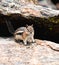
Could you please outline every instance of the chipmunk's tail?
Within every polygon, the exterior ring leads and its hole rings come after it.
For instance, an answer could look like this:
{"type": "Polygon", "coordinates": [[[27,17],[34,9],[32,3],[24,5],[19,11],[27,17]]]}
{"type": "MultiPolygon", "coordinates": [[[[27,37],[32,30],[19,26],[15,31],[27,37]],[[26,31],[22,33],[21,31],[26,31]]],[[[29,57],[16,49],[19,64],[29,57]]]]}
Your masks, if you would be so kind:
{"type": "Polygon", "coordinates": [[[15,31],[13,25],[12,26],[11,21],[6,20],[5,22],[6,22],[8,29],[11,34],[14,34],[15,31]]]}

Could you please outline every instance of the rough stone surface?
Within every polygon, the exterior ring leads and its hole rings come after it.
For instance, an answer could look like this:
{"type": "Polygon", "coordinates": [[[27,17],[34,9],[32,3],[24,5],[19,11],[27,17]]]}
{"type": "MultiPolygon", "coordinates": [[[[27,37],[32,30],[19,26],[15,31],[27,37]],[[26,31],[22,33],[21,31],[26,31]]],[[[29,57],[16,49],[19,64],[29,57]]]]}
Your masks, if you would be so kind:
{"type": "Polygon", "coordinates": [[[29,16],[42,17],[50,17],[57,16],[59,13],[59,11],[58,10],[54,10],[50,8],[44,7],[38,4],[35,4],[38,2],[39,4],[38,0],[4,0],[0,1],[0,13],[4,14],[2,15],[16,14],[14,13],[19,14],[20,14],[24,16],[24,17],[29,16]]]}
{"type": "Polygon", "coordinates": [[[15,42],[14,41],[12,37],[12,39],[10,38],[1,38],[0,36],[0,65],[59,65],[59,51],[52,50],[51,48],[47,46],[48,44],[55,48],[59,48],[59,44],[56,44],[56,43],[44,40],[36,40],[37,44],[35,43],[28,46],[24,46],[23,44],[19,44],[15,42]]]}

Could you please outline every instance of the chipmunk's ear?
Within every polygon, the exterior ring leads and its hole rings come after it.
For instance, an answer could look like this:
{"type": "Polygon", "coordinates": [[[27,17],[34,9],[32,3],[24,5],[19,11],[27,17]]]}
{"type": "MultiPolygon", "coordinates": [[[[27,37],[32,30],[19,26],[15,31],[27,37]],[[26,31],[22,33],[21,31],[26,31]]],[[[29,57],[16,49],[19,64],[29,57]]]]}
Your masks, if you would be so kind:
{"type": "Polygon", "coordinates": [[[33,27],[33,23],[31,26],[33,27]]]}
{"type": "Polygon", "coordinates": [[[28,27],[28,24],[26,24],[26,27],[28,27]]]}

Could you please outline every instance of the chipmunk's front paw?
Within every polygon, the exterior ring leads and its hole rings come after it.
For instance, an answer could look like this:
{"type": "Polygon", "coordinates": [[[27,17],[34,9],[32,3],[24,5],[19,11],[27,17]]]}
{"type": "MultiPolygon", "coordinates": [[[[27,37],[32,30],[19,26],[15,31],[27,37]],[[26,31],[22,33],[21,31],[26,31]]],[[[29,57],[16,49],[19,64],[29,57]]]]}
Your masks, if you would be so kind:
{"type": "Polygon", "coordinates": [[[35,39],[34,41],[33,39],[32,43],[36,43],[35,39]]]}
{"type": "Polygon", "coordinates": [[[25,47],[27,44],[25,41],[24,43],[25,47]]]}

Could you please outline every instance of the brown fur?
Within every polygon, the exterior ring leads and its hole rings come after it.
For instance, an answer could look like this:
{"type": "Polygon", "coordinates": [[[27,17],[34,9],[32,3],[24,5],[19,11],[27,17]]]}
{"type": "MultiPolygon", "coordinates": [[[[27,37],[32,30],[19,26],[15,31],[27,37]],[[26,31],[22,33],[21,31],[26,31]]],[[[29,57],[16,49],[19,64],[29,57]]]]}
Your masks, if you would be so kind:
{"type": "Polygon", "coordinates": [[[26,27],[21,27],[16,30],[14,34],[14,39],[17,40],[22,40],[26,46],[27,42],[32,43],[30,42],[34,42],[34,30],[32,25],[30,26],[27,25],[26,27]]]}

